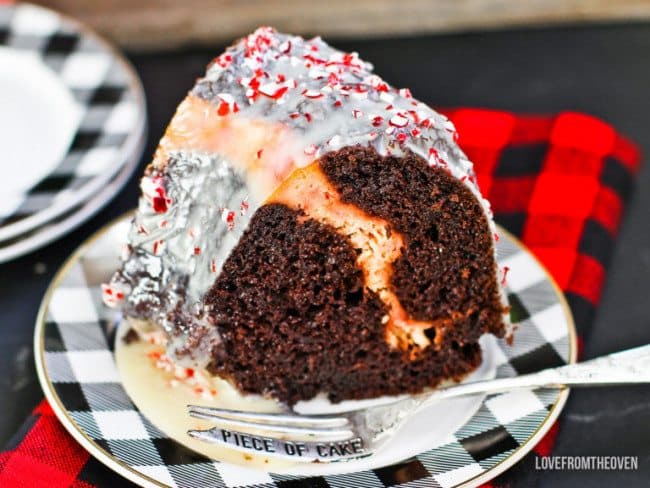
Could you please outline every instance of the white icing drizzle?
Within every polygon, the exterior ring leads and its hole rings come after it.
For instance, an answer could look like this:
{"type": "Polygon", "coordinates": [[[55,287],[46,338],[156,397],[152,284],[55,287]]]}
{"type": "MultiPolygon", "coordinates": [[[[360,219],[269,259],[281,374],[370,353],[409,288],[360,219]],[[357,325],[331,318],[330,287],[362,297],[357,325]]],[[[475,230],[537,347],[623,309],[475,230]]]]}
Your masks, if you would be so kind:
{"type": "Polygon", "coordinates": [[[395,89],[372,72],[372,65],[361,60],[356,53],[344,53],[328,45],[319,38],[308,40],[263,27],[243,39],[216,58],[179,108],[154,160],[151,173],[142,179],[142,195],[129,237],[132,252],[125,259],[123,268],[105,288],[105,301],[115,305],[121,302],[114,297],[117,290],[125,297],[125,312],[129,315],[152,319],[162,324],[174,338],[172,347],[194,351],[194,360],[204,364],[209,349],[219,337],[203,316],[202,297],[217,277],[223,263],[247,226],[251,216],[282,179],[287,177],[293,169],[305,166],[326,152],[357,144],[375,148],[380,154],[400,156],[409,150],[423,158],[431,165],[443,168],[468,187],[481,204],[493,235],[495,228],[489,204],[479,193],[472,164],[457,145],[455,128],[448,119],[412,97],[408,89],[395,89]],[[214,140],[206,140],[206,148],[192,142],[194,134],[183,126],[187,118],[197,117],[184,107],[193,100],[206,101],[212,110],[201,114],[201,121],[208,125],[220,118],[235,137],[210,148],[214,140]],[[266,147],[246,147],[271,138],[279,126],[291,135],[265,154],[266,147]],[[180,304],[185,318],[169,314],[180,304]]]}

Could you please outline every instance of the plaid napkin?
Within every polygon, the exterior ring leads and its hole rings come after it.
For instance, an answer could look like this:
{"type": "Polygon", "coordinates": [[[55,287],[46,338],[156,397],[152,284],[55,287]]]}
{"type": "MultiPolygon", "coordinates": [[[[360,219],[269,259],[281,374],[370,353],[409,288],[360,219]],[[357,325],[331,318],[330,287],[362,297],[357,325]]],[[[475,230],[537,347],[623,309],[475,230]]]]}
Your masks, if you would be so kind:
{"type": "MultiPolygon", "coordinates": [[[[627,197],[630,193],[640,162],[640,156],[636,147],[607,124],[588,115],[567,112],[552,116],[517,115],[510,112],[462,108],[445,112],[455,124],[460,135],[459,143],[474,162],[481,190],[491,202],[498,222],[523,240],[551,272],[566,295],[574,315],[580,339],[587,334],[599,300],[609,260],[627,197]]],[[[93,487],[124,486],[130,484],[95,460],[71,438],[58,422],[48,404],[43,400],[0,456],[0,486],[35,486],[89,488],[93,487]]],[[[511,469],[486,486],[533,485],[543,473],[533,469],[534,455],[544,456],[551,452],[558,429],[557,422],[532,452],[511,469]]],[[[308,487],[310,482],[291,481],[291,487],[308,487]]]]}

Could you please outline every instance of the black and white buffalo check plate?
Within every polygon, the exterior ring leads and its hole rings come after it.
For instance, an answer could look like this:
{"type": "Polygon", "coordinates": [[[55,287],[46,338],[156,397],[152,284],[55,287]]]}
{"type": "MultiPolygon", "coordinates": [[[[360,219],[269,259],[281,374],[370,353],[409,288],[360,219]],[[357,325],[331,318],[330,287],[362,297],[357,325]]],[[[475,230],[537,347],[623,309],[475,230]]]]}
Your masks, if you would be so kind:
{"type": "MultiPolygon", "coordinates": [[[[107,279],[118,264],[117,254],[126,234],[129,217],[123,217],[99,232],[73,254],[56,276],[45,297],[36,323],[35,346],[39,378],[50,404],[66,428],[92,455],[123,476],[143,486],[202,487],[387,487],[391,486],[430,487],[475,486],[494,477],[521,459],[548,430],[564,405],[569,391],[552,389],[514,392],[487,396],[465,424],[449,433],[439,445],[406,459],[394,459],[394,464],[351,472],[347,462],[330,464],[329,474],[302,476],[272,473],[208,459],[166,436],[134,405],[123,387],[113,354],[115,313],[102,305],[100,284],[107,279]],[[333,465],[341,468],[340,473],[331,473],[333,465]]],[[[513,345],[499,341],[495,358],[497,377],[513,376],[575,361],[576,347],[573,321],[562,294],[535,258],[507,233],[502,232],[497,251],[500,265],[509,267],[507,288],[514,322],[518,324],[513,345]]]]}
{"type": "Polygon", "coordinates": [[[0,263],[13,259],[45,245],[78,226],[89,219],[103,207],[113,196],[117,194],[132,175],[139,162],[140,154],[138,153],[131,158],[120,172],[99,191],[89,199],[56,217],[45,224],[23,234],[4,241],[0,244],[0,263]]]}
{"type": "Polygon", "coordinates": [[[146,123],[146,110],[143,92],[139,79],[130,65],[118,52],[98,36],[78,23],[49,10],[28,4],[0,6],[0,124],[4,166],[0,190],[4,200],[0,204],[0,245],[52,221],[86,202],[112,182],[134,156],[138,158],[142,150],[146,123]]]}

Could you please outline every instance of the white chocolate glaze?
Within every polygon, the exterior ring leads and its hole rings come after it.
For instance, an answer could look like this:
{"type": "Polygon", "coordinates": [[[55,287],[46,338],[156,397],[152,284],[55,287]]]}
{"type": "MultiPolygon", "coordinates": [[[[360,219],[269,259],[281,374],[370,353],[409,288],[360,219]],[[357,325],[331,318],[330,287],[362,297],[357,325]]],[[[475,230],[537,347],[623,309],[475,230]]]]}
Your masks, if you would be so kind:
{"type": "Polygon", "coordinates": [[[343,53],[317,38],[307,40],[263,27],[246,37],[215,59],[176,111],[142,183],[142,194],[131,231],[123,267],[104,289],[107,304],[122,305],[129,316],[153,320],[162,325],[172,338],[170,352],[204,366],[212,346],[219,341],[218,333],[208,324],[201,299],[217,277],[221,266],[247,226],[252,214],[294,170],[307,166],[324,153],[352,145],[374,147],[380,154],[400,156],[410,151],[424,158],[430,165],[443,168],[468,187],[482,205],[493,236],[495,232],[490,206],[478,190],[472,165],[457,145],[455,129],[448,119],[412,97],[407,89],[394,89],[371,71],[373,66],[361,60],[356,53],[343,53]]]}

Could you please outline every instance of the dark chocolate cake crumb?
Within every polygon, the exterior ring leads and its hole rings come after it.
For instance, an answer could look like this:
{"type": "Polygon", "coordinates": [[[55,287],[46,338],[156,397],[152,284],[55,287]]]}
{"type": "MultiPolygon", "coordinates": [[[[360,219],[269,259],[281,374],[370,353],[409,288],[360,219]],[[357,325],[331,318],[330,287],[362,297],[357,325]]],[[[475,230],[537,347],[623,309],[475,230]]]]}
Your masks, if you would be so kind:
{"type": "Polygon", "coordinates": [[[455,317],[440,338],[432,328],[426,334],[437,343],[415,353],[389,346],[383,321],[387,307],[364,283],[364,276],[356,261],[356,252],[348,238],[330,226],[306,217],[303,212],[275,203],[262,206],[253,217],[248,228],[224,265],[223,271],[205,298],[209,316],[221,335],[222,343],[214,349],[210,372],[229,378],[244,392],[267,394],[291,404],[326,391],[331,402],[417,392],[447,379],[460,379],[480,365],[481,351],[477,341],[482,333],[489,330],[501,336],[504,330],[490,231],[477,200],[464,186],[442,170],[431,169],[419,157],[383,158],[371,150],[352,148],[328,154],[321,161],[321,167],[347,203],[353,203],[370,215],[381,217],[407,238],[402,256],[395,262],[392,284],[406,311],[419,320],[455,317]]]}
{"type": "Polygon", "coordinates": [[[134,328],[129,328],[129,329],[126,334],[122,337],[122,341],[126,344],[128,345],[134,342],[136,342],[140,340],[140,336],[134,328]]]}
{"type": "Polygon", "coordinates": [[[370,215],[389,221],[397,231],[406,237],[406,249],[394,264],[392,283],[402,305],[413,318],[420,320],[433,320],[459,313],[463,316],[456,339],[467,343],[466,328],[489,331],[501,337],[505,331],[502,318],[504,311],[500,298],[491,232],[480,204],[470,190],[442,168],[429,166],[422,158],[412,153],[404,157],[383,157],[371,148],[349,147],[325,155],[320,159],[321,168],[340,193],[342,201],[356,205],[370,215]]]}

